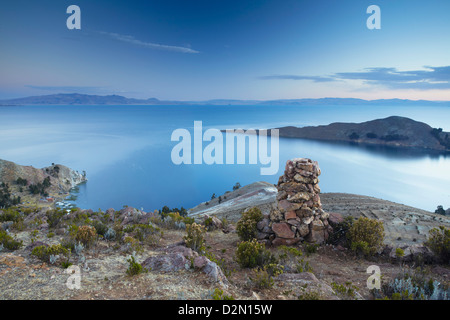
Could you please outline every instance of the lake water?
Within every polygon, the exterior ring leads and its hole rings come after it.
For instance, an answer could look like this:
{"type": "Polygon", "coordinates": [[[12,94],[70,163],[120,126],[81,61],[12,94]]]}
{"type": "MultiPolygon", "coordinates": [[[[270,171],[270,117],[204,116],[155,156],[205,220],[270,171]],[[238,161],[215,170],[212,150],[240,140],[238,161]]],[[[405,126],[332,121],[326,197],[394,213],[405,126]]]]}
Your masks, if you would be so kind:
{"type": "Polygon", "coordinates": [[[450,132],[450,107],[410,106],[381,107],[376,106],[129,106],[22,106],[18,107],[0,107],[0,158],[40,168],[56,162],[80,171],[86,170],[89,181],[80,187],[76,205],[82,208],[105,209],[112,207],[118,209],[126,205],[142,208],[147,211],[159,209],[163,206],[189,208],[209,199],[214,192],[217,196],[230,189],[237,182],[244,185],[257,181],[276,183],[283,172],[286,160],[297,157],[307,157],[318,161],[321,168],[320,185],[322,192],[343,192],[372,196],[432,211],[439,205],[450,208],[450,157],[400,149],[357,146],[344,143],[332,143],[295,139],[280,139],[279,171],[274,175],[260,175],[260,164],[210,165],[174,165],[171,160],[171,150],[178,142],[171,142],[171,133],[178,128],[184,128],[193,133],[194,121],[202,121],[204,130],[211,128],[223,129],[232,128],[270,128],[290,125],[299,126],[328,124],[332,122],[361,122],[395,115],[408,117],[450,132]]]}

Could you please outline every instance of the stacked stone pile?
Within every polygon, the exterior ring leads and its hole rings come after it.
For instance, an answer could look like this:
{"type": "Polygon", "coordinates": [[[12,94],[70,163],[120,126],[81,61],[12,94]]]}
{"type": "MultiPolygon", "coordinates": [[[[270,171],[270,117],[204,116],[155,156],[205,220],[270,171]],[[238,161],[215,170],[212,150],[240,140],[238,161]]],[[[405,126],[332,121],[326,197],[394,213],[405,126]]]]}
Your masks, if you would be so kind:
{"type": "Polygon", "coordinates": [[[291,245],[299,242],[305,240],[312,243],[324,243],[332,229],[328,222],[329,215],[322,210],[319,194],[320,190],[318,177],[321,173],[318,163],[309,159],[301,158],[291,160],[287,160],[284,175],[279,178],[278,184],[277,205],[271,213],[258,223],[258,239],[263,240],[274,245],[291,245]]]}

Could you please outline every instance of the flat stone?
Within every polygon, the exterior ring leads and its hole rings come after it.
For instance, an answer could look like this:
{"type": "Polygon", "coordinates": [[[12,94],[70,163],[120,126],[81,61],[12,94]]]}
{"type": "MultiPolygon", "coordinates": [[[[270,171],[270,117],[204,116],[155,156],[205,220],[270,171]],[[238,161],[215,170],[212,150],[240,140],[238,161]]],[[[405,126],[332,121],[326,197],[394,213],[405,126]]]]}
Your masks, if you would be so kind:
{"type": "Polygon", "coordinates": [[[307,201],[311,199],[311,195],[309,193],[305,192],[298,192],[300,193],[296,193],[294,196],[290,197],[287,198],[288,201],[297,201],[295,202],[302,201],[307,201]]]}
{"type": "Polygon", "coordinates": [[[285,220],[294,219],[297,217],[296,212],[294,211],[289,211],[284,214],[285,220]]]}
{"type": "Polygon", "coordinates": [[[280,211],[281,212],[283,213],[289,211],[294,211],[300,208],[301,208],[302,205],[298,203],[293,203],[289,201],[285,200],[282,200],[278,202],[278,207],[280,211]]]}
{"type": "Polygon", "coordinates": [[[291,239],[295,237],[295,235],[293,231],[292,231],[290,227],[287,223],[282,222],[280,223],[273,223],[272,225],[272,229],[278,237],[284,238],[287,239],[291,239]]]}

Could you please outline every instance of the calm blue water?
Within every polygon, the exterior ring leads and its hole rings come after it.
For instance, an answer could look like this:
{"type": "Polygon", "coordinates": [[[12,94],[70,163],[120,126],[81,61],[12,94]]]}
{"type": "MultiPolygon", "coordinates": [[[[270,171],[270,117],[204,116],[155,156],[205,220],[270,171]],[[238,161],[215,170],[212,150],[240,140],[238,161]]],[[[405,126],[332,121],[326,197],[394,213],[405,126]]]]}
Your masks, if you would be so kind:
{"type": "Polygon", "coordinates": [[[203,121],[203,128],[269,128],[290,125],[299,126],[327,124],[333,122],[361,122],[394,115],[405,116],[450,131],[450,107],[418,107],[316,106],[312,107],[236,106],[24,106],[20,107],[0,107],[0,158],[35,167],[44,167],[56,162],[80,171],[86,170],[89,181],[81,186],[76,204],[82,208],[105,209],[112,207],[118,209],[126,205],[142,208],[148,211],[164,206],[189,208],[210,199],[212,193],[221,194],[228,190],[238,181],[243,185],[261,180],[276,183],[283,171],[286,160],[295,157],[308,157],[318,161],[322,171],[320,183],[323,192],[345,192],[373,196],[433,211],[439,205],[450,208],[450,157],[395,149],[376,148],[293,139],[280,139],[280,168],[277,174],[270,176],[261,176],[260,165],[174,165],[171,160],[171,150],[177,143],[170,140],[172,131],[178,128],[187,128],[192,134],[194,121],[203,121]]]}

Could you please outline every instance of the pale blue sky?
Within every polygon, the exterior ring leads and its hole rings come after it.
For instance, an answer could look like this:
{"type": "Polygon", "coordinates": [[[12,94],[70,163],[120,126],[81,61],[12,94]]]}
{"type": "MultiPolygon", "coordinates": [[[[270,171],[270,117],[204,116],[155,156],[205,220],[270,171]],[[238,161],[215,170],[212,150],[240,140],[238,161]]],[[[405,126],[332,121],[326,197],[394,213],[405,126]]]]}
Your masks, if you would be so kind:
{"type": "Polygon", "coordinates": [[[3,2],[0,11],[0,98],[12,98],[33,95],[74,92],[103,95],[117,94],[129,97],[184,100],[229,99],[280,99],[338,97],[354,97],[366,99],[393,98],[450,100],[450,2],[431,0],[340,0],[294,1],[290,0],[252,1],[248,0],[210,1],[127,1],[85,0],[35,1],[12,0],[3,2]],[[68,30],[66,26],[66,7],[75,3],[81,8],[82,30],[68,30]],[[381,9],[381,30],[370,30],[366,28],[367,6],[377,4],[381,9]]]}

